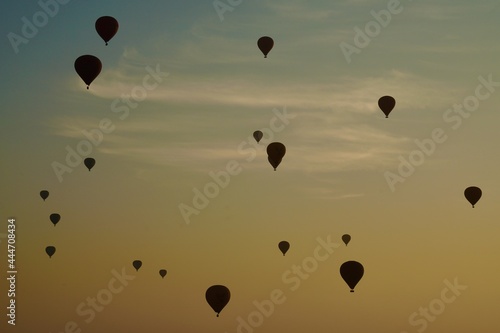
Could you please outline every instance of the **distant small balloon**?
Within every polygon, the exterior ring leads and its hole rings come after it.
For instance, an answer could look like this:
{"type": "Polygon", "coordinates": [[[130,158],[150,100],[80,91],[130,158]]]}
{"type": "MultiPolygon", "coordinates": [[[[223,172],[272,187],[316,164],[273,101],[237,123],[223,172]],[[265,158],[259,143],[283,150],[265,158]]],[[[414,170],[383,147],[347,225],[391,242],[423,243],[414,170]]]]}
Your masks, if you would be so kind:
{"type": "Polygon", "coordinates": [[[167,272],[168,271],[164,269],[160,269],[162,270],[159,270],[159,273],[162,278],[164,278],[166,276],[167,272]]]}
{"type": "Polygon", "coordinates": [[[473,186],[472,186],[465,189],[464,194],[467,200],[469,201],[473,208],[474,208],[476,203],[478,202],[482,195],[482,192],[480,188],[473,186]]]}
{"type": "Polygon", "coordinates": [[[54,225],[55,227],[58,222],[59,222],[61,217],[60,214],[54,213],[52,214],[51,214],[49,218],[50,218],[50,220],[54,225]]]}
{"type": "Polygon", "coordinates": [[[285,241],[280,241],[282,242],[279,242],[278,246],[280,250],[283,254],[284,257],[286,253],[289,250],[290,246],[289,242],[285,241]]]}
{"type": "Polygon", "coordinates": [[[138,260],[134,260],[132,264],[133,264],[133,266],[136,270],[137,271],[141,268],[142,264],[142,261],[138,260]]]}
{"type": "Polygon", "coordinates": [[[90,171],[92,169],[96,162],[95,163],[95,159],[91,158],[87,158],[84,160],[84,164],[88,169],[90,171]]]}
{"type": "Polygon", "coordinates": [[[354,292],[355,287],[364,275],[364,268],[362,264],[356,261],[347,261],[342,264],[340,268],[340,273],[345,282],[347,283],[351,290],[349,291],[354,292]]]}
{"type": "Polygon", "coordinates": [[[207,289],[205,297],[207,302],[211,307],[217,314],[217,317],[219,317],[219,314],[222,310],[228,303],[230,299],[230,292],[228,288],[222,285],[213,285],[207,289]]]}
{"type": "Polygon", "coordinates": [[[378,101],[378,105],[379,107],[383,112],[386,116],[387,119],[388,117],[388,116],[395,106],[396,102],[394,98],[390,96],[382,96],[378,101]]]}
{"type": "Polygon", "coordinates": [[[47,246],[45,250],[46,252],[50,259],[55,253],[56,249],[54,246],[47,246]]]}
{"type": "Polygon", "coordinates": [[[262,132],[259,130],[258,130],[253,133],[253,135],[254,139],[259,143],[263,136],[263,132],[262,132]]]}
{"type": "Polygon", "coordinates": [[[46,190],[42,190],[40,193],[40,197],[45,201],[47,199],[49,195],[49,191],[46,190]]]}
{"type": "Polygon", "coordinates": [[[274,42],[272,38],[267,36],[260,37],[257,43],[259,48],[264,55],[265,58],[267,58],[267,54],[270,52],[274,45],[274,42]]]}
{"type": "Polygon", "coordinates": [[[342,239],[346,246],[347,246],[351,239],[351,236],[347,234],[344,234],[342,237],[342,239]]]}
{"type": "Polygon", "coordinates": [[[119,27],[118,21],[114,18],[110,16],[103,16],[99,18],[98,18],[95,23],[95,28],[101,38],[105,41],[105,45],[108,45],[109,39],[110,41],[117,32],[119,27]]]}

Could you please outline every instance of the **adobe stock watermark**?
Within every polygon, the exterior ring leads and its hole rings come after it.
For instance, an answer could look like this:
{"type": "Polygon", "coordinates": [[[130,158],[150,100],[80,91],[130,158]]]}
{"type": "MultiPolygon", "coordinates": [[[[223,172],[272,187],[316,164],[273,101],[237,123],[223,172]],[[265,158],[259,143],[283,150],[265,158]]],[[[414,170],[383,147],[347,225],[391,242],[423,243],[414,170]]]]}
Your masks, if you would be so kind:
{"type": "Polygon", "coordinates": [[[341,42],[339,46],[348,64],[351,64],[353,54],[360,54],[362,49],[366,48],[374,38],[380,35],[381,31],[389,25],[394,15],[400,14],[404,8],[399,0],[389,0],[385,9],[379,11],[371,10],[370,14],[375,19],[366,23],[363,30],[357,26],[354,27],[355,34],[353,40],[353,45],[346,42],[341,42]]]}
{"type": "Polygon", "coordinates": [[[224,15],[227,11],[231,12],[244,1],[242,0],[214,0],[213,5],[215,10],[218,15],[221,22],[224,20],[224,15]]]}
{"type": "MultiPolygon", "coordinates": [[[[298,290],[302,282],[308,279],[312,274],[318,270],[319,263],[328,260],[333,253],[341,245],[331,241],[331,235],[327,235],[326,240],[320,237],[316,238],[318,244],[313,251],[312,255],[303,259],[300,265],[293,265],[288,269],[282,273],[281,278],[282,282],[287,286],[289,291],[294,291],[298,290]]],[[[255,300],[252,303],[256,309],[245,316],[238,316],[236,319],[237,322],[236,333],[253,333],[255,329],[262,326],[265,322],[265,320],[273,315],[277,306],[285,303],[287,299],[286,292],[282,289],[278,288],[271,291],[268,298],[261,301],[255,300]]]]}
{"type": "MultiPolygon", "coordinates": [[[[83,130],[82,135],[87,138],[80,140],[74,149],[68,145],[65,148],[67,152],[65,159],[65,164],[54,160],[51,164],[53,170],[59,182],[63,182],[63,177],[66,173],[70,173],[81,164],[84,158],[92,153],[94,147],[98,147],[103,141],[104,135],[112,133],[117,128],[110,118],[102,118],[97,127],[89,130],[83,130]]],[[[159,63],[154,70],[149,65],[145,69],[147,73],[142,80],[142,84],[133,87],[129,94],[122,94],[120,98],[116,98],[110,105],[111,112],[118,114],[118,118],[123,121],[129,117],[131,109],[135,109],[139,106],[139,102],[144,101],[147,97],[149,92],[157,88],[164,78],[168,76],[169,72],[161,72],[159,63]]]]}
{"type": "MultiPolygon", "coordinates": [[[[456,301],[457,299],[468,286],[459,284],[456,276],[452,283],[447,278],[443,282],[445,286],[442,290],[439,297],[434,299],[429,302],[428,306],[419,308],[418,312],[416,311],[411,314],[408,319],[410,326],[414,327],[418,333],[421,333],[425,331],[430,323],[434,322],[445,310],[446,306],[456,301]]],[[[399,333],[410,333],[407,331],[402,331],[399,333]]]]}
{"type": "MultiPolygon", "coordinates": [[[[398,159],[400,162],[397,169],[397,173],[386,171],[384,177],[391,191],[395,192],[396,188],[396,184],[405,182],[406,179],[415,173],[417,167],[423,164],[427,158],[435,153],[438,145],[444,143],[448,138],[445,129],[438,127],[432,130],[429,137],[421,140],[415,139],[414,142],[417,148],[411,151],[407,157],[400,155],[398,159]]],[[[495,92],[495,88],[500,86],[500,82],[493,81],[492,74],[489,74],[486,79],[482,76],[478,77],[479,84],[475,88],[474,93],[464,98],[461,104],[454,104],[452,108],[445,110],[442,117],[444,122],[451,125],[452,130],[457,130],[462,124],[464,119],[468,119],[479,107],[481,101],[485,101],[495,92]]]]}
{"type": "Polygon", "coordinates": [[[38,34],[40,29],[44,28],[49,23],[50,19],[55,17],[59,13],[60,5],[64,5],[70,2],[70,0],[41,0],[37,2],[41,10],[37,11],[32,15],[31,20],[25,16],[21,17],[22,25],[20,35],[13,32],[8,32],[7,37],[15,53],[19,53],[19,46],[22,44],[26,44],[38,34]]]}
{"type": "MultiPolygon", "coordinates": [[[[229,184],[232,177],[236,176],[243,171],[243,167],[241,163],[234,159],[227,162],[224,168],[218,171],[210,171],[208,174],[211,180],[204,185],[201,190],[197,188],[193,188],[192,206],[181,202],[178,207],[185,223],[190,224],[192,215],[197,215],[209,205],[211,199],[215,198],[219,195],[221,190],[226,188],[229,184]]],[[[258,144],[252,136],[248,136],[246,140],[240,143],[236,149],[238,153],[246,157],[246,162],[251,162],[257,157],[257,151],[263,149],[266,145],[274,140],[274,134],[282,132],[285,128],[296,115],[291,115],[287,113],[286,107],[281,111],[275,108],[272,111],[274,115],[269,122],[269,127],[262,128],[263,137],[258,144]]]]}
{"type": "MultiPolygon", "coordinates": [[[[137,277],[133,275],[127,275],[125,271],[125,267],[123,267],[121,273],[113,269],[111,272],[112,276],[105,288],[101,289],[92,297],[88,297],[83,301],[77,305],[75,311],[78,316],[82,319],[84,323],[89,324],[96,318],[97,314],[103,311],[113,300],[115,295],[120,293],[128,286],[130,281],[134,280],[137,277]]],[[[57,331],[57,333],[81,333],[82,331],[81,324],[73,320],[66,322],[62,331],[57,331]]]]}

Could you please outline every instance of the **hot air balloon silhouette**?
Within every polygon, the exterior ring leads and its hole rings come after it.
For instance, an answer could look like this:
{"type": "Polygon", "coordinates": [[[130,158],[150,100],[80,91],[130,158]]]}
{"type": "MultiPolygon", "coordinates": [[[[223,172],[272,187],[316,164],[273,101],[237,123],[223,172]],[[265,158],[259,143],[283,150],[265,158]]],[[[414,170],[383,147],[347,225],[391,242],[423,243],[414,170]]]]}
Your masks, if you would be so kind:
{"type": "Polygon", "coordinates": [[[105,45],[108,45],[108,41],[112,39],[115,34],[117,33],[119,26],[118,21],[114,18],[110,16],[103,16],[99,18],[98,18],[95,23],[95,28],[100,37],[105,41],[105,45]]]}
{"type": "Polygon", "coordinates": [[[278,247],[283,254],[284,257],[286,253],[289,250],[290,246],[289,242],[285,241],[281,241],[280,243],[279,241],[278,247]]]}
{"type": "Polygon", "coordinates": [[[258,130],[253,133],[253,136],[257,143],[259,143],[263,136],[263,132],[262,132],[259,130],[258,130]]]}
{"type": "Polygon", "coordinates": [[[49,194],[49,191],[45,190],[41,190],[43,191],[40,191],[40,196],[44,201],[48,198],[49,194]]]}
{"type": "Polygon", "coordinates": [[[265,58],[267,58],[267,54],[270,52],[274,45],[274,42],[272,38],[267,36],[260,37],[257,43],[258,47],[262,53],[263,53],[265,58]]]}
{"type": "Polygon", "coordinates": [[[207,289],[205,296],[207,302],[217,314],[217,317],[219,317],[219,314],[222,310],[228,303],[230,299],[230,292],[228,288],[222,285],[213,285],[207,289]]]}
{"type": "Polygon", "coordinates": [[[49,257],[50,258],[51,258],[53,254],[54,256],[54,254],[56,250],[57,249],[53,246],[47,246],[45,249],[45,251],[49,257]]]}
{"type": "Polygon", "coordinates": [[[342,237],[342,239],[346,246],[347,246],[351,239],[351,236],[348,234],[344,234],[342,237]]]}
{"type": "Polygon", "coordinates": [[[165,269],[160,269],[159,272],[160,276],[163,278],[166,276],[167,272],[167,270],[165,269]]]}
{"type": "Polygon", "coordinates": [[[92,55],[82,55],[75,60],[74,66],[76,71],[81,78],[85,83],[87,85],[87,89],[89,89],[89,86],[93,81],[100,73],[102,68],[102,64],[100,60],[96,57],[92,55]]]}
{"type": "Polygon", "coordinates": [[[387,119],[388,117],[388,116],[393,109],[395,105],[396,102],[394,98],[390,96],[382,96],[378,101],[378,105],[379,107],[383,112],[386,116],[387,119]]]}
{"type": "Polygon", "coordinates": [[[141,268],[142,264],[142,261],[138,260],[134,260],[132,264],[133,264],[133,266],[136,270],[137,271],[141,268]]]}
{"type": "Polygon", "coordinates": [[[341,265],[340,269],[340,273],[345,282],[347,283],[351,290],[349,291],[354,292],[354,288],[361,279],[363,277],[364,271],[363,265],[356,261],[347,261],[341,265]]]}
{"type": "Polygon", "coordinates": [[[267,147],[268,160],[273,167],[275,172],[286,152],[286,148],[282,143],[278,142],[271,142],[267,147]]]}
{"type": "Polygon", "coordinates": [[[55,227],[58,222],[59,222],[61,217],[60,214],[54,213],[52,214],[51,214],[49,218],[50,218],[50,220],[54,225],[55,227]]]}
{"type": "Polygon", "coordinates": [[[96,162],[95,159],[91,158],[85,158],[84,163],[84,164],[88,169],[90,171],[92,169],[96,162]]]}
{"type": "Polygon", "coordinates": [[[474,208],[474,205],[478,202],[482,195],[482,192],[480,188],[473,186],[472,186],[465,189],[464,194],[467,200],[469,201],[473,208],[474,208]]]}

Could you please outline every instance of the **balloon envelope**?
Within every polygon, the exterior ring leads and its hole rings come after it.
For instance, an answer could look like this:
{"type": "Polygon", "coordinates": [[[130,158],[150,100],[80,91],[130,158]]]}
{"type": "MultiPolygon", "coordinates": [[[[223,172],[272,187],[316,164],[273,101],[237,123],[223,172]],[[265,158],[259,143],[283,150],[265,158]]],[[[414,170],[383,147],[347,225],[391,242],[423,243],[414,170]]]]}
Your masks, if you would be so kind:
{"type": "Polygon", "coordinates": [[[213,285],[207,289],[205,297],[208,303],[217,314],[217,318],[222,310],[228,303],[230,299],[230,292],[228,288],[222,285],[213,285]]]}
{"type": "Polygon", "coordinates": [[[108,16],[103,16],[99,18],[98,18],[95,23],[95,28],[100,37],[104,40],[106,45],[108,45],[108,41],[112,39],[113,36],[117,33],[119,26],[118,22],[115,18],[108,16]]]}
{"type": "Polygon", "coordinates": [[[263,133],[259,130],[258,130],[253,133],[253,135],[254,139],[259,143],[263,136],[263,133]]]}
{"type": "Polygon", "coordinates": [[[344,234],[342,237],[342,239],[346,246],[347,246],[351,239],[351,236],[347,234],[344,234]]]}
{"type": "Polygon", "coordinates": [[[472,186],[465,189],[464,194],[467,200],[469,201],[473,208],[474,208],[474,205],[478,202],[482,195],[482,192],[480,188],[473,186],[472,186]]]}
{"type": "Polygon", "coordinates": [[[133,266],[136,270],[137,271],[139,270],[142,265],[142,261],[138,260],[134,260],[132,264],[133,264],[133,266]]]}
{"type": "Polygon", "coordinates": [[[75,60],[74,66],[76,71],[81,78],[86,84],[88,89],[90,85],[93,81],[100,73],[102,68],[102,64],[100,60],[96,57],[91,55],[82,55],[75,60]]]}
{"type": "Polygon", "coordinates": [[[49,192],[46,190],[42,190],[40,193],[40,197],[45,201],[48,197],[49,196],[49,192]]]}
{"type": "Polygon", "coordinates": [[[54,226],[59,222],[61,217],[60,214],[54,213],[52,214],[51,214],[49,218],[50,218],[50,220],[54,225],[54,226]]]}
{"type": "Polygon", "coordinates": [[[271,142],[267,147],[268,160],[275,170],[281,162],[286,152],[286,148],[282,143],[278,142],[271,142]]]}
{"type": "Polygon", "coordinates": [[[87,167],[89,171],[92,169],[96,162],[95,163],[95,159],[91,158],[86,158],[84,161],[85,166],[87,167]]]}
{"type": "Polygon", "coordinates": [[[347,261],[341,265],[340,269],[340,273],[345,282],[347,283],[351,290],[351,292],[354,292],[354,288],[364,275],[364,267],[359,262],[353,261],[347,261]]]}
{"type": "Polygon", "coordinates": [[[388,117],[388,116],[395,106],[396,101],[395,100],[393,97],[389,96],[382,96],[378,101],[378,105],[379,107],[383,112],[386,116],[387,119],[388,117]]]}
{"type": "Polygon", "coordinates": [[[167,272],[168,271],[164,269],[160,269],[162,270],[159,270],[159,273],[162,278],[164,278],[166,276],[167,272]]]}
{"type": "Polygon", "coordinates": [[[51,258],[52,254],[53,256],[56,250],[54,246],[47,246],[45,250],[47,254],[49,257],[50,258],[51,258]]]}
{"type": "Polygon", "coordinates": [[[286,253],[289,250],[290,246],[289,242],[285,241],[280,241],[282,242],[279,242],[278,246],[280,250],[283,254],[284,257],[286,253]]]}
{"type": "Polygon", "coordinates": [[[259,39],[257,43],[257,44],[262,53],[264,54],[265,58],[267,58],[267,54],[270,52],[274,45],[274,42],[272,38],[267,36],[264,36],[260,38],[259,39]]]}

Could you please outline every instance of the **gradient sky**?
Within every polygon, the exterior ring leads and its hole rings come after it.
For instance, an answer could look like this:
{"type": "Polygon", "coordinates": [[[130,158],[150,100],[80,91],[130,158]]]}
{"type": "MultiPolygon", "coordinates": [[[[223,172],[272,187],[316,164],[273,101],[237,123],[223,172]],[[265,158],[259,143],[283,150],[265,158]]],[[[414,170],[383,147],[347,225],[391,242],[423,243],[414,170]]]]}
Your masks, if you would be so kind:
{"type": "Polygon", "coordinates": [[[2,43],[0,80],[2,176],[0,245],[2,332],[229,332],[382,332],[497,333],[500,289],[498,203],[500,199],[499,157],[497,153],[500,86],[498,29],[500,9],[498,0],[470,1],[461,0],[433,1],[324,0],[218,1],[228,9],[220,15],[211,1],[121,1],[73,0],[64,4],[22,44],[13,47],[8,35],[23,35],[23,25],[43,16],[38,1],[4,1],[0,3],[2,43]],[[17,266],[16,325],[7,325],[7,218],[16,217],[16,262],[17,266]],[[75,59],[84,53],[100,57],[104,69],[87,90],[73,68],[75,59]],[[53,165],[67,165],[67,152],[88,146],[97,162],[91,173],[79,162],[58,178],[53,165]],[[219,283],[231,289],[231,299],[218,319],[205,300],[205,289],[219,283]],[[340,276],[338,267],[348,259],[362,262],[366,273],[353,294],[340,276]],[[107,47],[93,28],[96,19],[107,14],[116,18],[121,27],[107,47]],[[276,173],[268,163],[265,148],[272,140],[284,143],[288,150],[276,173]],[[462,193],[467,186],[480,186],[484,195],[473,210],[462,193]],[[378,98],[393,95],[397,105],[387,120],[377,106],[378,98]],[[152,69],[162,72],[156,88],[139,97],[145,79],[152,69]],[[276,41],[266,60],[255,43],[266,34],[276,41]],[[103,120],[112,128],[92,145],[84,133],[94,133],[103,120]],[[195,194],[206,189],[218,191],[203,203],[195,194]],[[382,27],[373,15],[394,10],[382,27]],[[282,239],[292,244],[284,258],[277,246],[282,239]],[[258,128],[267,133],[258,145],[251,136],[258,128]],[[58,250],[50,260],[43,249],[52,244],[58,250]],[[62,219],[54,228],[48,216],[58,212],[62,219]],[[183,218],[181,207],[197,208],[196,213],[183,218]],[[340,45],[358,48],[347,59],[340,45]],[[347,248],[340,239],[346,232],[353,237],[347,248]],[[365,28],[371,29],[369,41],[358,36],[365,28]],[[51,193],[45,203],[38,195],[44,188],[51,193]],[[136,258],[144,263],[137,273],[131,265],[136,258]],[[229,164],[234,170],[229,177],[220,176],[229,164]],[[273,294],[280,295],[272,310],[268,307],[273,294]],[[214,185],[214,173],[228,184],[214,185]],[[130,279],[121,284],[115,276],[125,274],[130,279]],[[169,272],[163,280],[157,272],[164,267],[169,272]],[[463,289],[450,290],[449,284],[458,284],[463,289]],[[87,302],[97,298],[95,311],[87,302]],[[138,97],[128,105],[122,99],[138,97]]]}

